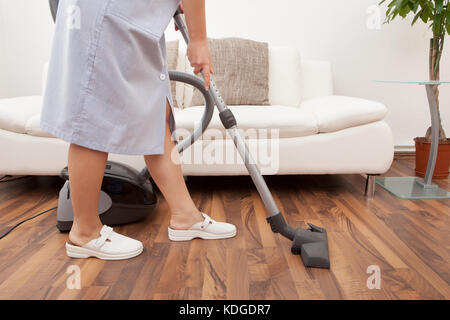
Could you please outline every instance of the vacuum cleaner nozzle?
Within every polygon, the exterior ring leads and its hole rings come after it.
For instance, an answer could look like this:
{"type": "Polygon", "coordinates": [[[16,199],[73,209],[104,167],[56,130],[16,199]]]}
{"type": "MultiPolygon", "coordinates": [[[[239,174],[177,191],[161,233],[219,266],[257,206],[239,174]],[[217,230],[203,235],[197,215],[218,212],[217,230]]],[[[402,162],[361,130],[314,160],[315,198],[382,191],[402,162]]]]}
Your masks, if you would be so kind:
{"type": "Polygon", "coordinates": [[[327,233],[325,229],[308,223],[309,227],[308,229],[299,228],[295,230],[286,223],[282,214],[278,212],[278,214],[267,218],[267,220],[270,224],[273,232],[278,233],[293,241],[291,252],[294,254],[300,254],[302,258],[303,262],[306,267],[325,268],[330,268],[330,264],[327,233]]]}
{"type": "Polygon", "coordinates": [[[309,223],[308,222],[309,228],[305,229],[300,228],[296,230],[291,249],[292,254],[301,254],[304,265],[308,267],[325,268],[329,268],[330,264],[328,246],[328,240],[326,230],[309,223]]]}

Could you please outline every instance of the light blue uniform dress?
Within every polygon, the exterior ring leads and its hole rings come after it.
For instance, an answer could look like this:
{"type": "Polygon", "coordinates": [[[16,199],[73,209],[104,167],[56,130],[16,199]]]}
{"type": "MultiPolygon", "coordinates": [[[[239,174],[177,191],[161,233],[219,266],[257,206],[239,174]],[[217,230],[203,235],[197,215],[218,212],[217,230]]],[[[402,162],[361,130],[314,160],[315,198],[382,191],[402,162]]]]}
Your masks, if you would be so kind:
{"type": "Polygon", "coordinates": [[[170,131],[174,132],[173,104],[166,61],[166,46],[164,33],[181,0],[61,0],[59,5],[47,82],[40,123],[42,129],[63,140],[92,149],[106,152],[135,155],[160,154],[164,153],[164,140],[166,112],[166,98],[170,105],[172,113],[170,120],[170,131]]]}

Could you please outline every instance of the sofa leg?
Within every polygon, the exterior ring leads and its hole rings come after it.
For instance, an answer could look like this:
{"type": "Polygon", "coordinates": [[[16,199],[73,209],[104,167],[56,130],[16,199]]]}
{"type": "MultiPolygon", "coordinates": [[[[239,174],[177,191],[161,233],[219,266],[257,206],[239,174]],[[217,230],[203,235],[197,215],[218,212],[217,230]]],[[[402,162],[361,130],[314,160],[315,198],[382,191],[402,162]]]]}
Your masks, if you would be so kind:
{"type": "Polygon", "coordinates": [[[367,174],[365,189],[365,196],[369,198],[370,198],[374,197],[375,193],[376,185],[376,180],[375,180],[377,175],[369,174],[367,174]]]}

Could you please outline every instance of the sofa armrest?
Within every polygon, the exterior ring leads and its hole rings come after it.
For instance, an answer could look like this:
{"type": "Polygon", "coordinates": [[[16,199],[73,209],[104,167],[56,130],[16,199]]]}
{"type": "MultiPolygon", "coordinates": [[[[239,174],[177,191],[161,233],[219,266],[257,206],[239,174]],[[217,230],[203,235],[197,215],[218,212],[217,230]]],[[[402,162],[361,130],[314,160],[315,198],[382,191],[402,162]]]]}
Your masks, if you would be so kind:
{"type": "Polygon", "coordinates": [[[300,85],[300,89],[302,101],[309,99],[314,98],[325,96],[329,96],[334,94],[332,71],[331,63],[329,61],[309,60],[302,60],[301,66],[300,85]]]}

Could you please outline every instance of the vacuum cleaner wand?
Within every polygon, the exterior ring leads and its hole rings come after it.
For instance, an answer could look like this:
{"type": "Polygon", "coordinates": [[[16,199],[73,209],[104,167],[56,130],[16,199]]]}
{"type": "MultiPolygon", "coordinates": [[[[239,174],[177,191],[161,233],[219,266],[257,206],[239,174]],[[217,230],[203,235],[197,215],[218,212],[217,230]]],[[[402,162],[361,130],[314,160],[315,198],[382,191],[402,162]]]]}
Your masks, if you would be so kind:
{"type": "MultiPolygon", "coordinates": [[[[233,139],[233,141],[260,195],[268,214],[267,220],[271,227],[273,233],[279,233],[293,242],[291,250],[292,254],[300,254],[302,258],[304,265],[308,267],[325,268],[329,268],[330,264],[327,234],[325,229],[309,224],[309,228],[305,229],[302,228],[294,229],[287,224],[282,214],[278,208],[267,185],[250,153],[247,145],[238,130],[236,120],[233,114],[224,101],[214,81],[213,75],[210,75],[210,86],[209,93],[213,99],[218,109],[220,118],[222,123],[233,139]]],[[[180,8],[178,8],[174,15],[174,20],[177,27],[181,33],[187,45],[189,42],[189,35],[184,16],[180,8]]],[[[201,73],[204,79],[203,70],[201,73]]]]}

